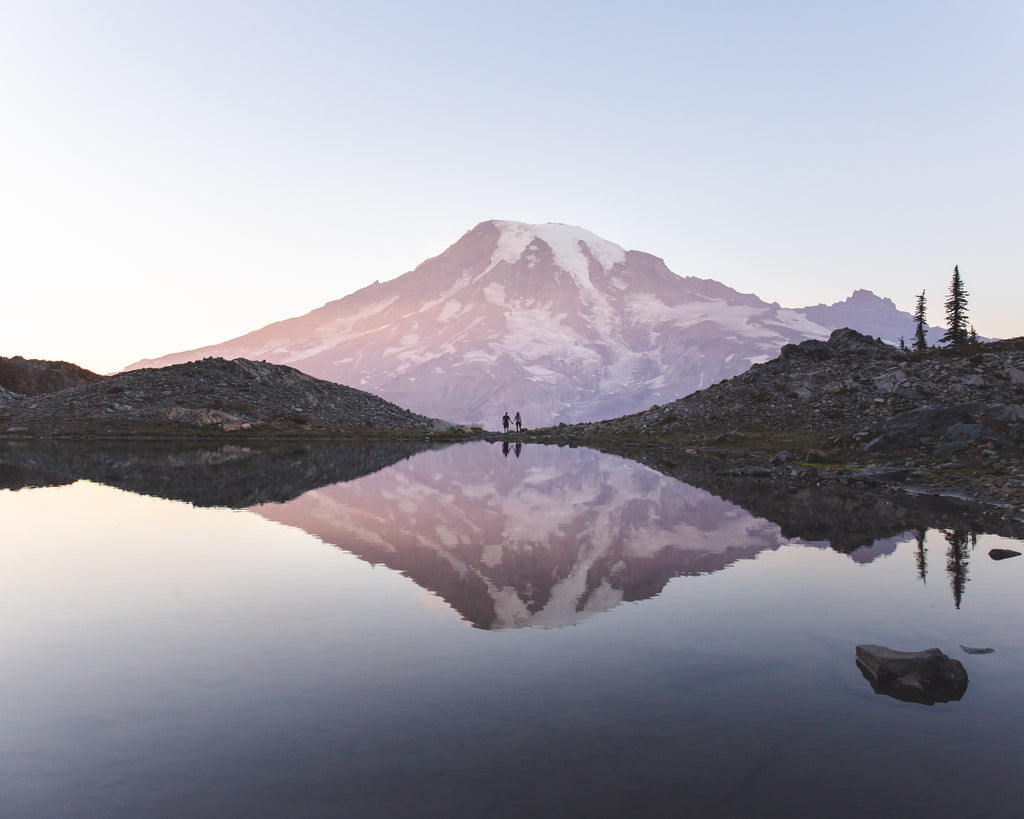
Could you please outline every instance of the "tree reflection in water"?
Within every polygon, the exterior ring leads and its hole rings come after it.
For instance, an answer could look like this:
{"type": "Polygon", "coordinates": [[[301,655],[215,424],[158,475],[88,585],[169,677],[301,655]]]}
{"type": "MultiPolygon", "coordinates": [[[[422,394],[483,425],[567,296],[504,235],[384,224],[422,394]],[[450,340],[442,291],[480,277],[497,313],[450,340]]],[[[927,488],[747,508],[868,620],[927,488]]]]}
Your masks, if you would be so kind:
{"type": "Polygon", "coordinates": [[[956,607],[960,608],[968,579],[968,551],[969,533],[962,529],[953,529],[945,532],[945,538],[948,544],[946,568],[950,578],[950,583],[956,607]]]}

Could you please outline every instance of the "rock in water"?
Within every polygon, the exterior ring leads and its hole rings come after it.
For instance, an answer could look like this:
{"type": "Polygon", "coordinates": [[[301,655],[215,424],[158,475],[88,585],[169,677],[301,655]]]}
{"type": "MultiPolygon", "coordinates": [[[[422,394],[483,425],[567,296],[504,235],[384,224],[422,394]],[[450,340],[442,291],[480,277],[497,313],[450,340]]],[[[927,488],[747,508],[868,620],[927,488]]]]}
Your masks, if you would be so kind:
{"type": "Polygon", "coordinates": [[[905,701],[931,705],[936,703],[960,700],[968,687],[968,675],[961,662],[946,655],[938,647],[916,652],[900,652],[880,645],[863,644],[856,647],[857,663],[875,691],[905,701]]]}
{"type": "Polygon", "coordinates": [[[989,551],[989,556],[994,560],[1002,560],[1022,555],[1020,551],[1002,548],[994,548],[989,551]]]}

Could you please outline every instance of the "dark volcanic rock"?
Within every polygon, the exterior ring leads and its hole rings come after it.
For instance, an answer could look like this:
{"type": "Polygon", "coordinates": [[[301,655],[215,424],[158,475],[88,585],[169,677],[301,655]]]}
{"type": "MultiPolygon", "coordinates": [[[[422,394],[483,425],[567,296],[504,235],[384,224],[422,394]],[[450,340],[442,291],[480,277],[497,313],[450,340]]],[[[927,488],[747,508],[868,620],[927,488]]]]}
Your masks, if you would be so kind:
{"type": "Polygon", "coordinates": [[[858,664],[876,692],[905,701],[930,704],[960,700],[968,687],[968,675],[961,662],[949,657],[937,648],[916,652],[900,652],[879,645],[863,644],[856,647],[856,658],[858,664]]]}
{"type": "Polygon", "coordinates": [[[18,394],[32,396],[55,392],[77,386],[103,381],[103,376],[68,362],[28,359],[18,356],[8,358],[0,356],[0,388],[18,394]]]}
{"type": "Polygon", "coordinates": [[[448,423],[412,413],[369,393],[317,379],[289,367],[239,359],[231,361],[214,358],[161,368],[136,370],[111,376],[100,382],[35,397],[15,399],[0,404],[0,433],[42,435],[169,434],[311,432],[334,432],[344,430],[440,430],[452,428],[448,423]]]}

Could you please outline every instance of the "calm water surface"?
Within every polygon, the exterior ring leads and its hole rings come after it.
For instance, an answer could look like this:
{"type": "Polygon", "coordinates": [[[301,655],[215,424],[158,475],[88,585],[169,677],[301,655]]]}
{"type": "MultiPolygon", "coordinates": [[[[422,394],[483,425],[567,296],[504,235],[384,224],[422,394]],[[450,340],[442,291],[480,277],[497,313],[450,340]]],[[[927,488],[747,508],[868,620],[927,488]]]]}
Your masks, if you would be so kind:
{"type": "Polygon", "coordinates": [[[0,492],[0,816],[146,816],[1017,816],[1021,799],[1024,558],[992,561],[988,549],[1022,545],[990,535],[959,539],[943,531],[909,532],[851,553],[783,537],[777,526],[719,498],[623,459],[584,450],[529,446],[505,456],[497,445],[471,444],[418,454],[354,479],[315,488],[290,500],[238,509],[200,507],[86,481],[0,492]],[[855,645],[868,642],[911,651],[937,646],[965,663],[971,682],[962,701],[926,706],[875,694],[854,663],[855,645]],[[992,654],[968,655],[960,645],[994,647],[992,654]]]}

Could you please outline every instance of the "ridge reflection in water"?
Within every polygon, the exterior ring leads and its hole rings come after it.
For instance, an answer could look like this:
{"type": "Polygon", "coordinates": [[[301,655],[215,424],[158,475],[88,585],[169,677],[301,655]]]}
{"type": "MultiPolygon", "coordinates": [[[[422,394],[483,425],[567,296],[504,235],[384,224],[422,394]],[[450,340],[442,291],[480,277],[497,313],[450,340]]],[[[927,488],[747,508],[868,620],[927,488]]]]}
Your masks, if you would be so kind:
{"type": "MultiPolygon", "coordinates": [[[[390,467],[249,511],[193,507],[98,486],[103,480],[144,489],[164,481],[166,453],[108,462],[21,457],[18,468],[49,466],[54,486],[0,493],[0,768],[0,816],[676,816],[856,816],[885,814],[1014,816],[1018,812],[1021,700],[1024,558],[993,562],[987,549],[1020,544],[991,536],[911,530],[847,555],[820,543],[811,549],[730,503],[627,461],[582,450],[524,447],[518,459],[478,443],[396,459],[390,467]],[[854,664],[854,646],[865,641],[911,651],[936,645],[965,662],[972,682],[962,701],[929,707],[875,695],[854,664]],[[620,604],[579,628],[482,630],[465,626],[566,625],[620,604]],[[959,645],[995,648],[992,654],[966,655],[959,645]]],[[[326,450],[316,460],[257,458],[258,470],[232,472],[230,499],[257,482],[263,499],[277,467],[313,486],[332,469],[326,450]]],[[[22,471],[9,485],[34,482],[22,471]]]]}

